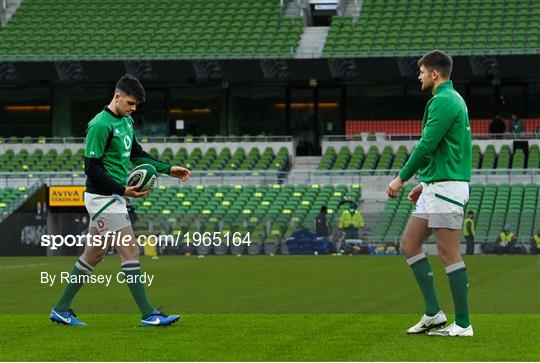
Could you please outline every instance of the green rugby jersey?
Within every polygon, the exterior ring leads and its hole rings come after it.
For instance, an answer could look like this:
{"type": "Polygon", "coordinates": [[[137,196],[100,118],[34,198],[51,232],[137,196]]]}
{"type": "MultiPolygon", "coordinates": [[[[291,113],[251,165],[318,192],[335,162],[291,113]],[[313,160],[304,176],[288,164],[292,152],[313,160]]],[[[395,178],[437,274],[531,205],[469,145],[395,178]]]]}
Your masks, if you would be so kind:
{"type": "Polygon", "coordinates": [[[126,180],[131,163],[138,164],[152,164],[159,173],[169,174],[171,165],[155,160],[143,150],[138,142],[134,131],[133,120],[130,116],[124,117],[117,116],[107,107],[97,115],[88,123],[85,142],[85,171],[87,175],[87,192],[108,195],[115,193],[122,195],[126,185],[126,180]],[[100,163],[105,173],[98,170],[100,163]]]}
{"type": "Polygon", "coordinates": [[[462,97],[453,87],[452,81],[446,81],[437,87],[434,95],[427,103],[423,117],[422,128],[422,136],[399,175],[405,182],[415,174],[419,170],[419,180],[423,182],[450,181],[470,181],[471,177],[472,160],[471,131],[466,104],[462,97]]]}

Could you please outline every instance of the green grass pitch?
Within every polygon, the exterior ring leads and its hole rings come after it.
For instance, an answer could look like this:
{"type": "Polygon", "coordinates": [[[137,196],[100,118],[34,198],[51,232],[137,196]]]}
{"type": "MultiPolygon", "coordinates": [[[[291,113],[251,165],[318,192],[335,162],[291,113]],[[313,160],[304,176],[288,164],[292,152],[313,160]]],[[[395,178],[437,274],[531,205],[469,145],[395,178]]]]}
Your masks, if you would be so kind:
{"type": "MultiPolygon", "coordinates": [[[[88,323],[88,327],[76,328],[51,324],[48,315],[62,288],[59,284],[51,287],[40,284],[40,271],[57,273],[71,269],[76,257],[25,257],[0,259],[0,332],[1,360],[51,360],[224,361],[327,361],[368,360],[391,361],[409,360],[422,361],[454,361],[499,360],[540,361],[540,258],[533,256],[474,256],[465,258],[470,278],[470,307],[475,334],[473,338],[448,338],[405,335],[404,330],[418,321],[423,309],[419,290],[403,257],[363,256],[280,256],[208,257],[204,258],[171,256],[153,260],[142,258],[143,270],[156,276],[148,291],[150,300],[170,314],[180,313],[183,319],[176,326],[160,328],[140,328],[138,312],[126,286],[114,283],[109,286],[89,285],[82,288],[73,306],[80,319],[88,323]]],[[[449,318],[453,318],[452,300],[443,267],[436,257],[431,257],[440,301],[449,318]]],[[[120,269],[117,256],[108,256],[94,273],[116,274],[120,269]]]]}

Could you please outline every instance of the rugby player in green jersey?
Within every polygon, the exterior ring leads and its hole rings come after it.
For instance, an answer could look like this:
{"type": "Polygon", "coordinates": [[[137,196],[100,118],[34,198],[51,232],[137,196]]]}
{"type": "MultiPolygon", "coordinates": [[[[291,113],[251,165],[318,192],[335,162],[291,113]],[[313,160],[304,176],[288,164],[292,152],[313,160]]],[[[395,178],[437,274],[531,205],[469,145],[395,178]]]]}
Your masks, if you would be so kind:
{"type": "Polygon", "coordinates": [[[408,194],[408,199],[416,205],[407,225],[401,243],[401,249],[411,268],[423,295],[425,306],[424,315],[418,323],[407,330],[408,334],[417,334],[439,328],[427,334],[431,335],[444,336],[473,336],[473,329],[469,321],[468,304],[468,279],[466,267],[461,256],[460,245],[461,233],[464,216],[464,207],[469,198],[469,183],[471,176],[471,132],[466,104],[449,79],[453,66],[452,58],[443,52],[435,50],[424,55],[418,62],[420,69],[419,79],[423,90],[432,92],[433,96],[428,102],[425,109],[422,126],[422,136],[399,175],[388,186],[386,192],[390,197],[395,198],[405,182],[418,172],[420,183],[408,194]],[[440,307],[436,294],[431,266],[422,248],[424,243],[433,232],[435,236],[439,256],[445,266],[449,281],[455,308],[455,321],[446,327],[447,319],[440,307]]]}
{"type": "MultiPolygon", "coordinates": [[[[180,319],[179,315],[168,316],[151,304],[148,299],[142,282],[139,258],[139,248],[133,232],[124,197],[144,197],[151,191],[140,192],[136,186],[126,186],[126,180],[131,163],[138,165],[143,164],[152,164],[158,172],[186,181],[190,176],[190,171],[184,167],[170,165],[156,160],[143,150],[137,139],[131,114],[136,110],[138,104],[145,101],[145,91],[139,81],[127,73],[117,82],[113,98],[109,104],[89,122],[86,132],[85,147],[85,173],[87,177],[84,197],[85,205],[90,216],[89,235],[94,236],[115,233],[128,243],[114,245],[120,257],[122,271],[126,276],[125,280],[141,313],[141,322],[143,326],[171,325],[180,319]]],[[[51,311],[50,319],[61,324],[76,326],[87,325],[78,320],[70,307],[76,294],[82,286],[84,280],[76,277],[92,274],[93,270],[103,258],[107,250],[105,238],[102,245],[88,244],[82,256],[76,261],[60,299],[51,311]]]]}

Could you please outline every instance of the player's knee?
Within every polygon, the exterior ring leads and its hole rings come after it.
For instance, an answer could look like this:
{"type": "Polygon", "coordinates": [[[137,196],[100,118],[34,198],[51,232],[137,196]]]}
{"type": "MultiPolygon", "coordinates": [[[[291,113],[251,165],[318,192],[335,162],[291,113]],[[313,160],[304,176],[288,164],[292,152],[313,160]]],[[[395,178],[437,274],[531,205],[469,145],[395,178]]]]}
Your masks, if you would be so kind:
{"type": "Polygon", "coordinates": [[[103,260],[107,250],[101,249],[100,250],[94,251],[90,254],[84,254],[83,256],[84,260],[88,262],[91,266],[95,267],[97,265],[103,260]]]}
{"type": "Polygon", "coordinates": [[[100,249],[96,254],[95,258],[96,256],[97,263],[101,262],[104,258],[106,253],[106,249],[100,249]]]}
{"type": "Polygon", "coordinates": [[[123,249],[120,251],[119,252],[122,258],[126,260],[138,260],[139,258],[139,251],[138,246],[130,246],[129,248],[123,249]]]}
{"type": "Polygon", "coordinates": [[[411,244],[404,238],[403,237],[401,241],[399,247],[402,254],[407,255],[411,254],[413,252],[411,244]]]}
{"type": "Polygon", "coordinates": [[[443,249],[438,248],[438,255],[440,259],[443,263],[443,264],[446,263],[452,259],[453,257],[452,255],[443,249]]]}
{"type": "Polygon", "coordinates": [[[402,240],[399,247],[400,252],[405,255],[407,254],[408,250],[404,243],[403,242],[402,240]]]}

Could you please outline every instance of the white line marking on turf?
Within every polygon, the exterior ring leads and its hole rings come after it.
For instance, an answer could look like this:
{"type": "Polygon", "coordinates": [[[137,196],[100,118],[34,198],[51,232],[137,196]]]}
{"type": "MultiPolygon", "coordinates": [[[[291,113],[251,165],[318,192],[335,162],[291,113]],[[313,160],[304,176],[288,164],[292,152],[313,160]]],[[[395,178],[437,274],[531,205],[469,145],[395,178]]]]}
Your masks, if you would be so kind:
{"type": "Polygon", "coordinates": [[[35,267],[49,265],[45,263],[40,263],[42,264],[36,264],[20,265],[2,266],[3,269],[18,268],[22,268],[35,267]]]}

